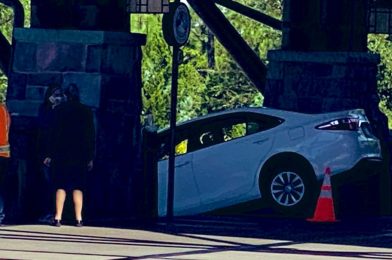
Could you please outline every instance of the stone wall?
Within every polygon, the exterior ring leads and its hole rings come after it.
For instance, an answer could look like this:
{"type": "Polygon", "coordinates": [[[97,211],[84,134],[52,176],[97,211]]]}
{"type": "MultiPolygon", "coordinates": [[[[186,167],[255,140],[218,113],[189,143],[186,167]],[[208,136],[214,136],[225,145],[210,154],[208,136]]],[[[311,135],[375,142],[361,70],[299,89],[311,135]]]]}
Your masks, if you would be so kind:
{"type": "Polygon", "coordinates": [[[10,71],[7,103],[12,116],[11,142],[12,146],[13,169],[19,176],[20,187],[18,193],[18,213],[24,216],[27,210],[29,217],[36,217],[40,208],[40,163],[36,157],[36,138],[37,132],[36,123],[38,108],[42,101],[47,86],[53,82],[64,86],[74,82],[80,87],[81,102],[91,107],[94,112],[97,135],[97,143],[95,168],[89,177],[90,181],[86,196],[86,214],[96,217],[104,217],[129,216],[135,213],[133,188],[138,175],[140,151],[141,76],[141,46],[145,44],[145,35],[118,32],[32,29],[15,29],[13,37],[13,45],[12,66],[10,71]]]}
{"type": "Polygon", "coordinates": [[[369,98],[373,95],[377,95],[377,66],[379,62],[379,55],[357,52],[295,52],[278,50],[268,52],[268,58],[269,62],[264,105],[271,107],[307,113],[316,113],[342,110],[356,108],[367,108],[369,105],[369,98]]]}

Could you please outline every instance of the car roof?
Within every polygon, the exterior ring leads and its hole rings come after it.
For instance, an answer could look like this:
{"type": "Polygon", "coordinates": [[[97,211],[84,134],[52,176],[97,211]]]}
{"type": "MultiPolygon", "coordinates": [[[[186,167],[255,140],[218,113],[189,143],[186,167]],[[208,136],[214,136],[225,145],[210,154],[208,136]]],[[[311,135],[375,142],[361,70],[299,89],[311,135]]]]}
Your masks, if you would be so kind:
{"type": "MultiPolygon", "coordinates": [[[[177,122],[177,126],[181,126],[185,124],[191,124],[191,123],[200,121],[205,119],[212,118],[217,116],[235,114],[243,112],[244,113],[255,113],[264,114],[272,116],[284,118],[289,116],[288,113],[291,114],[300,114],[300,113],[269,108],[265,107],[239,107],[241,108],[226,109],[228,110],[215,111],[208,114],[191,119],[179,122],[177,122]]],[[[169,127],[165,127],[157,131],[159,132],[163,132],[169,129],[169,127]]]]}
{"type": "MultiPolygon", "coordinates": [[[[322,113],[316,114],[304,113],[272,108],[266,107],[239,107],[241,108],[236,108],[219,111],[215,111],[205,115],[188,120],[177,122],[177,126],[181,126],[185,124],[189,124],[200,121],[206,119],[211,118],[222,115],[227,115],[241,113],[241,112],[246,113],[256,113],[263,114],[271,116],[278,117],[285,120],[289,120],[294,117],[296,121],[301,118],[308,119],[320,117],[331,117],[349,113],[352,112],[358,112],[363,113],[363,109],[356,109],[340,111],[322,113]]],[[[169,129],[169,127],[165,127],[157,131],[159,132],[163,132],[169,129]]]]}

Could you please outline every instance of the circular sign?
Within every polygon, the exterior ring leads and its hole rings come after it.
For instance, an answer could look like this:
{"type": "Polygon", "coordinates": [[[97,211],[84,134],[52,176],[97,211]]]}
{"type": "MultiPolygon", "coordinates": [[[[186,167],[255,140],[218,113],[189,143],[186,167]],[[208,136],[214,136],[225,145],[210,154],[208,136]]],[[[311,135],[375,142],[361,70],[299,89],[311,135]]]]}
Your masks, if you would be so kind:
{"type": "Polygon", "coordinates": [[[176,46],[181,46],[185,44],[188,40],[189,36],[191,23],[191,19],[188,8],[184,3],[178,2],[173,2],[175,3],[170,3],[169,8],[169,13],[165,13],[163,16],[162,27],[163,25],[163,34],[166,41],[169,45],[176,46]]]}

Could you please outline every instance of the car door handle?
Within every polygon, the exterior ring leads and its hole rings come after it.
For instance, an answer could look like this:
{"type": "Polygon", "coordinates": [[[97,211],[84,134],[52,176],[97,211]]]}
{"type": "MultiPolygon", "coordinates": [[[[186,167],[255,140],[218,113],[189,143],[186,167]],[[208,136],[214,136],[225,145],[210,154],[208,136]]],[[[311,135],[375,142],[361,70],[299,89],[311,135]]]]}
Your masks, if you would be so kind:
{"type": "Polygon", "coordinates": [[[181,164],[178,164],[174,167],[179,168],[185,166],[189,164],[190,164],[189,160],[188,162],[185,162],[181,164]]]}
{"type": "Polygon", "coordinates": [[[263,138],[265,139],[261,139],[253,142],[255,144],[261,144],[267,141],[268,141],[269,138],[263,138]]]}

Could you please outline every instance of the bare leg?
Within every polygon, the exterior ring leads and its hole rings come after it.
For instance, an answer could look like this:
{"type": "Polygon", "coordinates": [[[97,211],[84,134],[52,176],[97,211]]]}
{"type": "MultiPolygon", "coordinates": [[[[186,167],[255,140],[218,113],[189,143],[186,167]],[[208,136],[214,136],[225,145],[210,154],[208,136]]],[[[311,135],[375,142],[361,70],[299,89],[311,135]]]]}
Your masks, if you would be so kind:
{"type": "Polygon", "coordinates": [[[83,198],[83,194],[81,190],[74,190],[73,193],[73,200],[74,204],[75,216],[76,220],[78,221],[82,220],[82,216],[83,198]]]}
{"type": "Polygon", "coordinates": [[[66,194],[65,190],[61,189],[58,189],[56,192],[56,210],[55,219],[57,220],[61,220],[62,216],[63,209],[64,207],[64,203],[66,198],[66,194]]]}

